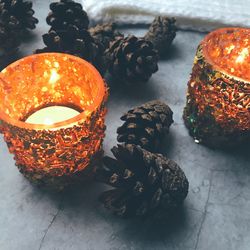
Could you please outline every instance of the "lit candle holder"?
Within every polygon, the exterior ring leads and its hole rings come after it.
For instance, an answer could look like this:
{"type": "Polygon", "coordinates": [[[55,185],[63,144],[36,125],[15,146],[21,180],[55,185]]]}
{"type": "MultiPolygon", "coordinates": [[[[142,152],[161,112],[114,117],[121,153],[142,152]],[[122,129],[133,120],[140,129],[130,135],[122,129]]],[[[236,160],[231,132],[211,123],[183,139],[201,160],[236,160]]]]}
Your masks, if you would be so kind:
{"type": "Polygon", "coordinates": [[[102,155],[102,144],[105,129],[104,118],[106,111],[105,104],[107,97],[107,88],[102,78],[95,68],[87,62],[77,57],[65,54],[55,53],[47,53],[29,56],[13,63],[3,70],[0,74],[0,127],[10,152],[14,154],[14,158],[19,169],[27,178],[36,183],[50,185],[60,188],[66,185],[76,178],[85,177],[94,172],[92,167],[102,155]]]}
{"type": "Polygon", "coordinates": [[[200,142],[214,147],[229,146],[237,145],[250,139],[250,29],[240,28],[225,28],[214,31],[207,35],[198,47],[190,80],[188,86],[187,101],[183,116],[185,123],[196,142],[200,142]]]}

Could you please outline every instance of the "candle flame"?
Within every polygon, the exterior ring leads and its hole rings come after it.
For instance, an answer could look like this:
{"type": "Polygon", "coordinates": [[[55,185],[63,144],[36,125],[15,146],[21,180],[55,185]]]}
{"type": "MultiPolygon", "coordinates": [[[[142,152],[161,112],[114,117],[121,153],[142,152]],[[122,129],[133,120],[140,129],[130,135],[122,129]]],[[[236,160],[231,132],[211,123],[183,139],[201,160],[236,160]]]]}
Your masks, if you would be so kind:
{"type": "Polygon", "coordinates": [[[236,63],[242,63],[245,59],[248,55],[249,57],[249,52],[248,48],[243,48],[241,52],[240,52],[238,57],[236,59],[236,63]]]}
{"type": "Polygon", "coordinates": [[[60,75],[57,73],[56,69],[51,69],[51,73],[49,81],[50,84],[53,84],[60,79],[60,75]]]}
{"type": "Polygon", "coordinates": [[[230,46],[225,48],[225,49],[227,52],[227,54],[230,54],[231,52],[235,47],[235,45],[230,45],[230,46]]]}

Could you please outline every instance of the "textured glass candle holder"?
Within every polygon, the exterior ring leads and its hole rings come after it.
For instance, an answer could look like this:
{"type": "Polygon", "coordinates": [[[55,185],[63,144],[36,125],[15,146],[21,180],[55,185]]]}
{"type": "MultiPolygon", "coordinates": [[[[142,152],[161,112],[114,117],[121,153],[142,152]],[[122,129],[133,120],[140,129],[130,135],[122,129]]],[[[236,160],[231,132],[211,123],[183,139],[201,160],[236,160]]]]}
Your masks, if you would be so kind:
{"type": "Polygon", "coordinates": [[[212,32],[205,37],[198,47],[190,80],[188,86],[187,101],[183,116],[185,123],[196,142],[200,142],[208,145],[214,147],[234,146],[250,140],[250,29],[238,28],[224,28],[212,32]]]}
{"type": "Polygon", "coordinates": [[[104,118],[106,111],[105,104],[107,97],[107,88],[102,78],[95,68],[87,62],[77,57],[65,54],[55,53],[47,53],[29,56],[15,62],[4,69],[0,74],[0,127],[10,152],[14,154],[14,158],[21,173],[33,182],[50,186],[61,188],[70,183],[76,179],[88,176],[93,172],[93,167],[95,163],[102,155],[102,143],[105,131],[104,118]],[[39,109],[54,105],[58,105],[67,106],[75,109],[81,113],[70,119],[49,125],[41,124],[31,124],[24,122],[30,115],[39,109]]]}

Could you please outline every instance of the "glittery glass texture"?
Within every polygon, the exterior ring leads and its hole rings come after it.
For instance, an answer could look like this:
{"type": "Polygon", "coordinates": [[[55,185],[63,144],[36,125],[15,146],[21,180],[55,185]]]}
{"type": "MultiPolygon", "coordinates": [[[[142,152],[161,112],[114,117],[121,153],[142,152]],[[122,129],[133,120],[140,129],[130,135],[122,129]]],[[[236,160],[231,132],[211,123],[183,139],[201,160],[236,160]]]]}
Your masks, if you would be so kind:
{"type": "Polygon", "coordinates": [[[14,154],[14,158],[19,169],[24,175],[34,182],[43,183],[56,181],[56,177],[70,177],[85,171],[96,156],[102,152],[102,144],[105,129],[104,118],[106,111],[105,104],[107,97],[107,88],[102,78],[95,68],[87,62],[77,57],[65,54],[55,53],[46,53],[29,56],[15,62],[4,69],[0,74],[0,127],[10,152],[14,154]],[[30,124],[24,122],[29,115],[42,108],[55,105],[59,105],[71,107],[76,109],[81,113],[70,119],[50,125],[30,124]]]}
{"type": "Polygon", "coordinates": [[[219,139],[220,143],[225,144],[248,140],[250,131],[250,36],[250,29],[238,28],[224,28],[212,32],[205,37],[198,47],[190,80],[188,84],[187,103],[184,112],[184,119],[186,124],[190,130],[191,135],[193,135],[198,142],[215,142],[219,139]]]}

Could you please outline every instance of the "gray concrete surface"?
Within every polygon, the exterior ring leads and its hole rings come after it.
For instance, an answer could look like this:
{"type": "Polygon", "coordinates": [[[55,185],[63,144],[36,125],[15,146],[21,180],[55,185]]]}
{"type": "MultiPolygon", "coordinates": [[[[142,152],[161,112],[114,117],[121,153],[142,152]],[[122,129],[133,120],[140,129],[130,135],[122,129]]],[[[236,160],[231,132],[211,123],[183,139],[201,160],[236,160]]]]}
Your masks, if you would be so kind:
{"type": "MultiPolygon", "coordinates": [[[[203,250],[246,250],[250,249],[250,163],[249,148],[238,149],[234,151],[213,150],[203,146],[195,144],[185,128],[181,117],[185,101],[186,85],[189,77],[196,48],[204,34],[191,32],[179,32],[177,36],[168,59],[160,62],[159,72],[145,85],[130,87],[124,87],[114,81],[110,81],[111,89],[108,106],[107,125],[107,134],[104,145],[106,154],[110,154],[110,148],[116,144],[116,128],[121,124],[119,118],[123,112],[132,107],[153,99],[159,98],[167,102],[173,110],[175,122],[170,130],[170,134],[166,140],[164,154],[178,162],[185,172],[190,182],[190,190],[183,207],[170,218],[163,210],[148,219],[123,219],[115,217],[103,208],[96,199],[102,190],[107,189],[104,185],[94,183],[86,185],[80,188],[71,188],[60,194],[47,193],[32,186],[18,171],[1,135],[0,140],[0,250],[124,250],[131,249],[156,250],[164,249],[175,250],[179,249],[184,250],[198,249],[203,250]]],[[[26,43],[21,47],[20,56],[30,54],[35,49],[42,46],[41,36],[48,28],[44,21],[48,8],[48,1],[35,1],[35,9],[40,22],[34,34],[27,38],[26,43]]],[[[141,35],[145,30],[126,30],[141,35]]]]}

